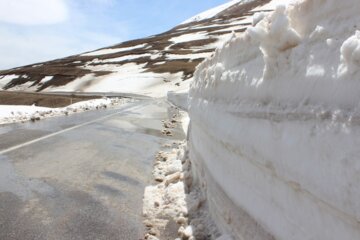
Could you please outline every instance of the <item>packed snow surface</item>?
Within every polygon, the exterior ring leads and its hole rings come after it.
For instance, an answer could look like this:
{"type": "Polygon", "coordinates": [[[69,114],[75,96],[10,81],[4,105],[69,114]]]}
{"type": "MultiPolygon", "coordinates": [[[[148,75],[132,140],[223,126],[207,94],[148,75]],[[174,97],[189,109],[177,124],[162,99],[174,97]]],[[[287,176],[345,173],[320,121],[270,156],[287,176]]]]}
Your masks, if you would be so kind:
{"type": "MultiPolygon", "coordinates": [[[[198,67],[190,90],[191,148],[190,156],[214,182],[218,184],[237,209],[245,210],[247,218],[261,226],[276,239],[285,240],[327,239],[332,240],[342,239],[347,240],[360,239],[360,189],[359,185],[360,161],[360,129],[359,125],[360,111],[360,17],[358,13],[360,2],[356,0],[298,0],[287,6],[279,5],[271,14],[259,14],[253,18],[253,27],[248,28],[240,37],[235,36],[221,49],[217,50],[213,58],[207,60],[198,67]]],[[[235,221],[228,221],[230,215],[220,203],[214,203],[213,207],[221,213],[216,220],[237,239],[243,239],[251,230],[250,226],[243,232],[234,226],[235,221]]]]}

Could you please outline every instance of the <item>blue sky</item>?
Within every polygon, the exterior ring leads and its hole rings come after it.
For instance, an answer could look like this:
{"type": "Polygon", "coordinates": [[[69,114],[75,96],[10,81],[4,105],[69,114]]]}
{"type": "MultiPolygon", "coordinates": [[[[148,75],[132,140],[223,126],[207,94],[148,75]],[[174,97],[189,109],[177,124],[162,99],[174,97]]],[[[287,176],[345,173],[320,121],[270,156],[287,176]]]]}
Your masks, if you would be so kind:
{"type": "Polygon", "coordinates": [[[112,45],[127,40],[144,37],[166,31],[190,17],[208,9],[224,3],[228,0],[0,0],[0,69],[4,69],[66,56],[112,45]]]}

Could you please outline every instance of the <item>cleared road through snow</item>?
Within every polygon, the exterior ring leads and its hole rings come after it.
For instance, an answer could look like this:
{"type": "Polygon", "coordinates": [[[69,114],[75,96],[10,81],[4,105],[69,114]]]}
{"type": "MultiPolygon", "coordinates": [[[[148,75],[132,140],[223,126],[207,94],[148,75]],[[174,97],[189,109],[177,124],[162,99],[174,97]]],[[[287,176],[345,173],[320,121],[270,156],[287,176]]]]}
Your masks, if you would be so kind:
{"type": "Polygon", "coordinates": [[[0,126],[0,239],[45,240],[80,239],[141,239],[144,233],[141,214],[144,187],[150,183],[154,156],[161,146],[183,138],[184,134],[181,129],[175,129],[173,137],[161,135],[162,121],[172,115],[169,105],[161,100],[143,100],[121,106],[116,109],[87,112],[66,117],[53,118],[34,123],[29,123],[0,126]]]}

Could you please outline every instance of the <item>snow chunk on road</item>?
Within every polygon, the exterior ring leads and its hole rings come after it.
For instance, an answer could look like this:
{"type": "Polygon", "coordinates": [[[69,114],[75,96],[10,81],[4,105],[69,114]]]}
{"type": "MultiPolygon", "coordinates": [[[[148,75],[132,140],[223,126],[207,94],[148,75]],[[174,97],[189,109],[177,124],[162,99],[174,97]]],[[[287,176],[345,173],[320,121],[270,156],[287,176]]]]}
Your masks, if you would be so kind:
{"type": "Polygon", "coordinates": [[[161,232],[168,224],[175,223],[178,225],[178,233],[181,239],[208,239],[210,235],[214,240],[214,236],[218,235],[217,228],[213,223],[206,208],[206,200],[203,196],[199,188],[193,181],[191,173],[191,164],[186,152],[186,143],[174,142],[173,146],[177,148],[164,152],[159,152],[156,157],[155,167],[153,174],[157,183],[156,185],[146,186],[143,201],[143,214],[145,218],[145,224],[148,228],[149,234],[146,235],[146,238],[153,235],[158,238],[162,239],[161,232]]]}

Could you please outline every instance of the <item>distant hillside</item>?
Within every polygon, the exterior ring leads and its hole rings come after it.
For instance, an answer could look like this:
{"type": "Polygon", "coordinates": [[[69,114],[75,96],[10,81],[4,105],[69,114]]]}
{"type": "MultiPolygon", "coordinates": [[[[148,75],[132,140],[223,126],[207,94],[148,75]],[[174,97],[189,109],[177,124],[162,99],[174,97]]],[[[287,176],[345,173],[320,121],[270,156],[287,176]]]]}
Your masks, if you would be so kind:
{"type": "Polygon", "coordinates": [[[7,90],[34,91],[103,92],[133,92],[155,96],[164,96],[167,91],[187,89],[197,65],[212,54],[218,46],[222,46],[224,42],[228,40],[233,33],[243,32],[251,23],[248,17],[256,12],[256,8],[270,2],[269,0],[236,0],[203,13],[166,32],[145,38],[125,42],[98,50],[51,61],[21,67],[0,72],[0,88],[7,90]]]}

